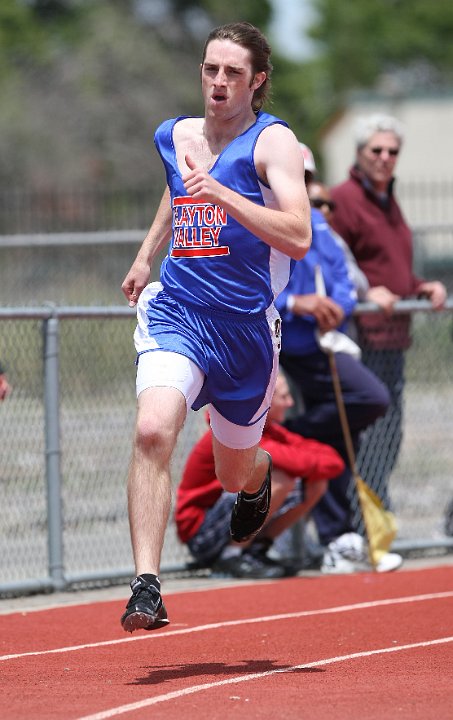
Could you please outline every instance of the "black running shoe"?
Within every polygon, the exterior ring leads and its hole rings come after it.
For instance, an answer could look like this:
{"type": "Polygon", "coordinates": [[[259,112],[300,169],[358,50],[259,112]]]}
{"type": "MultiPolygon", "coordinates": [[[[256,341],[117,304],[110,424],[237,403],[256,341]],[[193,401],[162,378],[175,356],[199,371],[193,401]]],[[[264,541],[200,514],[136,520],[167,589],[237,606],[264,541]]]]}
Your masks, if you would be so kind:
{"type": "Polygon", "coordinates": [[[259,532],[265,522],[269,512],[271,496],[271,486],[272,460],[270,455],[267,453],[269,461],[269,466],[267,474],[262,486],[258,492],[252,495],[247,494],[242,491],[238,493],[231,517],[230,527],[230,531],[232,539],[237,542],[243,542],[251,538],[259,532]]]}
{"type": "Polygon", "coordinates": [[[271,539],[263,537],[264,538],[260,538],[253,541],[244,552],[249,554],[256,558],[265,565],[272,567],[278,567],[281,572],[281,576],[287,577],[291,577],[297,574],[300,569],[295,567],[294,563],[287,562],[286,559],[275,559],[267,555],[273,543],[271,539]]]}
{"type": "Polygon", "coordinates": [[[169,623],[165,607],[162,601],[160,593],[155,586],[147,582],[142,576],[138,576],[131,583],[132,596],[126,606],[126,610],[121,619],[121,623],[124,630],[131,633],[135,630],[142,629],[149,631],[163,627],[169,623]]]}
{"type": "Polygon", "coordinates": [[[273,565],[263,562],[258,558],[250,554],[245,550],[242,554],[224,559],[218,559],[212,567],[212,573],[217,576],[247,579],[275,579],[285,577],[285,569],[277,564],[273,565]]]}

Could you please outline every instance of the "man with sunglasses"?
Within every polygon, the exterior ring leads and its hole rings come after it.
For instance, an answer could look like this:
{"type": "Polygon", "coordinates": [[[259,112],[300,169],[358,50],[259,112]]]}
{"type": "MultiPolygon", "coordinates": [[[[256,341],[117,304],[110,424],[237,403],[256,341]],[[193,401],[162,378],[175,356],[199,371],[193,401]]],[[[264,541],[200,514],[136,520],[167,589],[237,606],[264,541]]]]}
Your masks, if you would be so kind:
{"type": "Polygon", "coordinates": [[[429,299],[436,310],[444,306],[447,294],[444,284],[436,281],[428,282],[414,274],[412,235],[393,192],[395,167],[403,142],[403,128],[396,118],[381,113],[358,119],[355,132],[356,150],[355,162],[346,181],[332,188],[331,195],[335,205],[331,220],[333,227],[347,243],[370,284],[366,299],[379,305],[384,313],[361,315],[356,319],[363,361],[387,386],[391,395],[391,404],[385,416],[369,430],[361,445],[362,451],[358,459],[360,470],[385,503],[389,504],[388,491],[388,480],[398,456],[402,438],[402,398],[404,382],[404,352],[410,345],[410,316],[393,314],[395,303],[404,298],[424,297],[429,299]]]}

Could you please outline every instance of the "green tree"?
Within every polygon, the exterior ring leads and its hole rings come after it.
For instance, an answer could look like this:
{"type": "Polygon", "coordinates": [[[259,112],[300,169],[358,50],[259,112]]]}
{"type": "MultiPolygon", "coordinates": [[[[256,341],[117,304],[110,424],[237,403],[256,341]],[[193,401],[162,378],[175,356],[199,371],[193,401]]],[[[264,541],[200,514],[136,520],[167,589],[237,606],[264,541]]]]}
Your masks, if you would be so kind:
{"type": "Polygon", "coordinates": [[[231,22],[242,21],[246,21],[250,22],[258,27],[265,29],[270,21],[271,13],[271,8],[269,0],[230,0],[225,3],[224,0],[171,0],[172,5],[177,14],[183,14],[192,9],[202,10],[213,22],[213,26],[231,22]]]}
{"type": "Polygon", "coordinates": [[[346,3],[335,0],[311,0],[319,18],[310,32],[311,37],[318,41],[326,72],[329,78],[332,91],[338,98],[347,90],[357,88],[372,88],[384,73],[400,74],[405,80],[406,86],[451,84],[453,77],[453,47],[451,41],[453,34],[453,4],[440,0],[355,0],[346,3]]]}
{"type": "Polygon", "coordinates": [[[318,53],[311,60],[298,64],[274,58],[277,80],[274,85],[274,111],[287,119],[300,138],[312,147],[316,154],[321,129],[343,107],[352,91],[375,90],[397,93],[402,95],[417,91],[450,91],[453,83],[453,46],[449,39],[453,36],[453,4],[440,0],[353,0],[344,2],[337,0],[311,0],[317,17],[308,35],[317,42],[318,53]]]}
{"type": "Polygon", "coordinates": [[[21,58],[29,58],[33,55],[36,56],[42,47],[42,36],[40,30],[36,25],[32,9],[24,3],[19,3],[14,0],[4,0],[0,5],[0,81],[4,80],[6,75],[21,58]]]}
{"type": "Polygon", "coordinates": [[[0,110],[0,184],[10,187],[14,184],[49,190],[67,185],[105,184],[162,186],[162,169],[152,153],[152,130],[166,117],[200,112],[199,65],[203,43],[208,31],[220,23],[243,19],[265,25],[271,15],[268,0],[231,0],[227,5],[221,0],[170,0],[157,6],[154,0],[3,0],[0,4],[0,89],[3,95],[0,110]]]}

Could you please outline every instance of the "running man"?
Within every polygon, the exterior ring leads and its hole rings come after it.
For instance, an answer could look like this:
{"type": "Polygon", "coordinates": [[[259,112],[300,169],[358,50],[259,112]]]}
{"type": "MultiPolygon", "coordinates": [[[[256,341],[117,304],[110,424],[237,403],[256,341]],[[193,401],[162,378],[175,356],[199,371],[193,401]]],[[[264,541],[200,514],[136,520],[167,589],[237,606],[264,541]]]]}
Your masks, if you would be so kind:
{"type": "Polygon", "coordinates": [[[272,465],[270,455],[258,447],[274,390],[280,345],[280,320],[273,301],[289,280],[290,260],[303,258],[311,245],[310,210],[304,182],[304,165],[297,138],[284,121],[261,111],[270,90],[270,46],[256,27],[244,22],[217,27],[207,38],[201,64],[201,86],[204,103],[204,117],[181,117],[163,122],[155,132],[155,143],[166,171],[167,185],[153,223],[121,288],[132,307],[137,304],[138,322],[134,337],[138,356],[137,383],[138,408],[128,483],[129,522],[137,577],[131,583],[132,595],[120,622],[126,631],[157,629],[169,623],[160,592],[159,570],[164,537],[171,505],[170,459],[189,408],[198,409],[208,404],[212,432],[216,474],[224,489],[238,495],[231,517],[231,537],[237,542],[244,542],[258,533],[269,512],[272,465]],[[161,267],[160,282],[148,284],[152,263],[160,249],[169,242],[171,247],[161,267]]]}

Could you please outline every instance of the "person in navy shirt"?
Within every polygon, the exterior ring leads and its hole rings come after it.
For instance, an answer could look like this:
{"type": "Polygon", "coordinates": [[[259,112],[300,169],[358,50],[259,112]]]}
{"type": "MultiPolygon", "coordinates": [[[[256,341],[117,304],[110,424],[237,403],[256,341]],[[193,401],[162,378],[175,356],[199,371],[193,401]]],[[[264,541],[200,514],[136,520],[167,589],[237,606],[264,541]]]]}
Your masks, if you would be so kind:
{"type": "MultiPolygon", "coordinates": [[[[351,315],[357,302],[357,292],[349,274],[344,252],[332,233],[321,211],[311,208],[312,244],[307,256],[296,262],[288,285],[275,302],[282,318],[282,351],[280,357],[281,364],[302,399],[304,410],[285,422],[287,428],[307,438],[314,438],[335,447],[347,464],[348,460],[335,396],[328,356],[320,348],[316,334],[336,330],[346,332],[348,319],[351,315]],[[320,295],[316,283],[316,267],[321,269],[325,287],[325,296],[320,295]]],[[[335,358],[355,450],[359,448],[361,431],[386,412],[390,399],[386,386],[358,359],[347,352],[336,352],[335,358]]],[[[351,502],[351,492],[353,488],[351,470],[347,467],[341,477],[330,483],[328,491],[312,511],[321,544],[325,546],[344,534],[355,531],[351,502]]]]}

